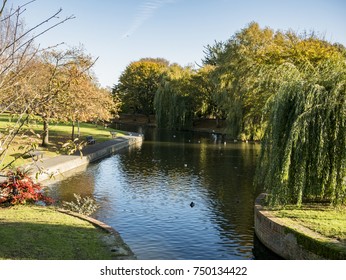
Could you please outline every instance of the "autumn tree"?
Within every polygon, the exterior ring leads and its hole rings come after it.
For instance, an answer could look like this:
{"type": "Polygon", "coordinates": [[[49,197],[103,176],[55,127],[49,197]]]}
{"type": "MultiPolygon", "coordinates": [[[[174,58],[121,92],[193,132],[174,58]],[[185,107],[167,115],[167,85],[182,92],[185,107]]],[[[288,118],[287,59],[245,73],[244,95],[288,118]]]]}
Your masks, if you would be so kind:
{"type": "MultiPolygon", "coordinates": [[[[83,74],[72,82],[66,98],[67,102],[65,105],[65,119],[72,123],[72,136],[71,134],[72,142],[75,138],[75,123],[79,124],[79,122],[92,121],[96,122],[101,121],[109,121],[112,114],[117,114],[119,104],[112,98],[111,90],[109,90],[99,87],[95,80],[91,79],[89,75],[83,74]]],[[[78,132],[78,138],[79,136],[79,130],[78,132]]]]}
{"type": "MultiPolygon", "coordinates": [[[[42,50],[34,44],[35,39],[55,27],[75,17],[71,16],[61,19],[62,8],[54,14],[42,20],[35,26],[26,29],[23,20],[23,16],[28,6],[32,1],[14,8],[8,8],[6,0],[0,4],[0,113],[8,112],[16,112],[18,115],[17,122],[0,134],[0,144],[1,148],[0,155],[0,164],[2,163],[14,139],[24,131],[23,127],[27,122],[29,116],[27,113],[35,103],[34,101],[24,102],[27,93],[25,83],[36,74],[33,69],[31,71],[27,71],[30,64],[42,50]],[[26,106],[18,106],[24,104],[26,106]]],[[[0,168],[7,168],[7,165],[0,168]]]]}
{"type": "Polygon", "coordinates": [[[114,90],[120,94],[123,104],[127,106],[127,110],[131,110],[134,114],[141,113],[147,116],[149,123],[150,121],[150,115],[154,113],[154,106],[153,104],[155,95],[158,88],[162,73],[167,67],[168,62],[163,59],[156,59],[146,58],[129,64],[119,78],[119,82],[114,90]]]}
{"type": "Polygon", "coordinates": [[[215,66],[219,64],[221,56],[225,51],[227,45],[225,42],[221,41],[214,41],[214,45],[211,45],[209,44],[205,46],[203,51],[204,55],[204,56],[202,59],[202,64],[204,65],[208,65],[215,66]]]}
{"type": "Polygon", "coordinates": [[[74,138],[74,123],[80,121],[100,120],[109,120],[113,103],[110,92],[100,89],[92,75],[90,70],[95,61],[89,56],[84,54],[82,48],[72,48],[68,50],[56,51],[58,50],[44,52],[40,59],[31,65],[31,69],[35,69],[35,72],[40,74],[32,78],[27,84],[30,89],[31,94],[26,96],[27,100],[35,100],[35,106],[31,108],[31,113],[42,118],[43,125],[42,142],[42,146],[47,146],[49,143],[49,123],[53,121],[71,121],[73,125],[73,129],[72,138],[74,138]]]}

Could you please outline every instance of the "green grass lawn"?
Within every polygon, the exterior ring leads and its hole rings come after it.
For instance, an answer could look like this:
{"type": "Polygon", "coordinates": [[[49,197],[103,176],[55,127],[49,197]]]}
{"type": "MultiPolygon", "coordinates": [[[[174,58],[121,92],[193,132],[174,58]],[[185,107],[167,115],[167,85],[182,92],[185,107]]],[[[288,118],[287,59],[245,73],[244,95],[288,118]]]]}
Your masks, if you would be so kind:
{"type": "Polygon", "coordinates": [[[346,247],[346,207],[341,207],[335,208],[330,206],[322,205],[319,206],[315,205],[306,205],[298,208],[294,206],[287,207],[284,209],[277,210],[273,210],[272,213],[276,216],[285,220],[291,220],[297,222],[305,227],[317,232],[326,237],[336,239],[342,242],[346,247]]]}
{"type": "Polygon", "coordinates": [[[299,208],[295,206],[287,206],[283,209],[269,209],[270,213],[279,218],[281,223],[285,226],[288,231],[292,231],[295,235],[299,244],[308,250],[326,259],[345,259],[346,255],[346,206],[342,206],[335,208],[328,205],[318,204],[306,204],[299,208]]]}
{"type": "MultiPolygon", "coordinates": [[[[92,259],[96,260],[101,259],[116,259],[123,257],[113,249],[122,244],[111,234],[87,221],[59,212],[54,208],[34,206],[17,206],[8,208],[0,208],[0,259],[24,259],[43,260],[50,259],[67,260],[92,259]]],[[[71,134],[72,128],[71,124],[61,123],[54,123],[50,125],[50,144],[48,148],[38,147],[38,149],[44,151],[44,158],[56,156],[62,153],[62,144],[71,139],[71,134]]],[[[111,139],[110,131],[117,131],[121,136],[122,132],[99,125],[87,123],[80,123],[80,140],[84,141],[86,136],[91,135],[98,142],[106,141],[111,139]]],[[[39,145],[42,139],[38,138],[30,138],[17,136],[14,140],[8,150],[5,158],[1,165],[4,166],[15,157],[22,153],[20,146],[30,145],[30,141],[34,141],[39,145]]],[[[10,118],[9,114],[2,114],[0,117],[0,134],[4,132],[9,125],[16,119],[10,118]]],[[[37,120],[33,120],[29,127],[37,134],[41,134],[42,130],[42,124],[37,120]]],[[[16,160],[14,166],[18,166],[26,164],[32,161],[31,156],[16,160]]],[[[77,126],[74,131],[77,133],[77,126]]]]}
{"type": "MultiPolygon", "coordinates": [[[[41,147],[37,149],[44,151],[44,157],[53,157],[62,153],[61,147],[63,142],[64,143],[71,139],[72,129],[72,125],[69,123],[50,123],[49,136],[50,146],[45,148],[41,147]]],[[[122,132],[110,128],[106,128],[102,125],[97,125],[89,123],[80,123],[80,141],[85,141],[86,136],[91,135],[98,142],[103,142],[111,139],[110,131],[117,131],[120,136],[122,132]]],[[[41,140],[39,137],[31,138],[16,137],[13,142],[2,164],[3,167],[14,159],[14,158],[22,153],[19,147],[27,145],[34,141],[39,147],[41,140]]],[[[0,133],[4,131],[10,125],[17,119],[7,114],[0,114],[0,133]]],[[[42,133],[43,127],[39,119],[33,119],[30,123],[30,128],[39,135],[42,133]]],[[[28,158],[19,158],[13,165],[14,167],[23,165],[29,163],[32,159],[27,157],[28,158]]],[[[77,133],[77,125],[75,128],[75,136],[77,133]]]]}
{"type": "Polygon", "coordinates": [[[51,259],[62,260],[80,260],[84,259],[99,260],[114,259],[114,253],[110,250],[109,241],[112,235],[84,220],[61,213],[52,208],[35,206],[16,206],[9,208],[0,208],[0,259],[23,260],[23,259],[34,260],[47,260],[51,259]]]}

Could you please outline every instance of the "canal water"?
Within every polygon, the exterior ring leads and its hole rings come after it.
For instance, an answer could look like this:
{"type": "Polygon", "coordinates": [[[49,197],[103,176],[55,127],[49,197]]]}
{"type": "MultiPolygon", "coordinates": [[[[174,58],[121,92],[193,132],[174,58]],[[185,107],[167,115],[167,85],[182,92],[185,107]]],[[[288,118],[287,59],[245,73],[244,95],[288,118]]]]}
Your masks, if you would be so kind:
{"type": "Polygon", "coordinates": [[[89,166],[87,170],[48,187],[49,194],[60,200],[72,200],[75,193],[94,197],[100,206],[94,217],[112,226],[117,230],[139,259],[254,259],[253,205],[256,194],[252,183],[255,170],[255,163],[260,151],[260,145],[253,143],[240,143],[228,142],[220,135],[185,132],[176,132],[153,129],[139,130],[145,134],[145,141],[139,146],[131,147],[89,166]]]}

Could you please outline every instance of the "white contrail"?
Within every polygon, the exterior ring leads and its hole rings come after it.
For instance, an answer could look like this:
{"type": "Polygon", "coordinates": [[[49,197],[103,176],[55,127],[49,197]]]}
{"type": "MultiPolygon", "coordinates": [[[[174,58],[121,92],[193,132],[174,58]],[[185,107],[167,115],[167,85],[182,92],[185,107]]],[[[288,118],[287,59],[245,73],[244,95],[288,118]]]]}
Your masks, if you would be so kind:
{"type": "Polygon", "coordinates": [[[139,7],[138,11],[134,20],[133,23],[129,29],[121,38],[125,38],[131,36],[138,29],[143,25],[145,21],[149,19],[155,12],[158,9],[165,4],[174,2],[174,0],[151,0],[147,1],[139,7]]]}

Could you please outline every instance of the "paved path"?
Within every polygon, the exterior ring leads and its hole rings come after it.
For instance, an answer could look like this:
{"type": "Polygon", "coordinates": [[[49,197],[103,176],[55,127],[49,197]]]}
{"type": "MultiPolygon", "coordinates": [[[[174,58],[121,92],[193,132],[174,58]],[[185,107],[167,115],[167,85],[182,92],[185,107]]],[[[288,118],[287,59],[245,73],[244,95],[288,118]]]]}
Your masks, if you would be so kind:
{"type": "MultiPolygon", "coordinates": [[[[127,138],[123,137],[117,137],[117,138],[103,142],[90,145],[87,145],[87,146],[83,148],[82,152],[84,156],[86,156],[96,152],[100,150],[117,144],[128,140],[127,138]]],[[[75,155],[79,155],[78,151],[77,153],[76,151],[75,155]]]]}
{"type": "MultiPolygon", "coordinates": [[[[75,158],[80,158],[81,156],[79,152],[76,152],[72,155],[62,155],[54,157],[48,158],[43,158],[42,162],[40,160],[36,162],[41,168],[46,169],[65,163],[69,162],[75,158]]],[[[100,143],[98,143],[84,147],[82,151],[83,156],[87,156],[105,148],[110,147],[123,142],[127,140],[124,138],[119,138],[121,137],[114,139],[100,143]]]]}
{"type": "Polygon", "coordinates": [[[50,158],[43,158],[43,160],[39,160],[29,166],[33,174],[37,174],[37,181],[42,182],[53,178],[53,181],[59,180],[63,178],[65,173],[70,172],[74,169],[80,168],[84,168],[91,162],[101,159],[110,155],[121,149],[142,141],[142,137],[136,136],[122,136],[111,140],[86,146],[82,151],[82,155],[78,152],[72,155],[62,155],[50,158]]]}

